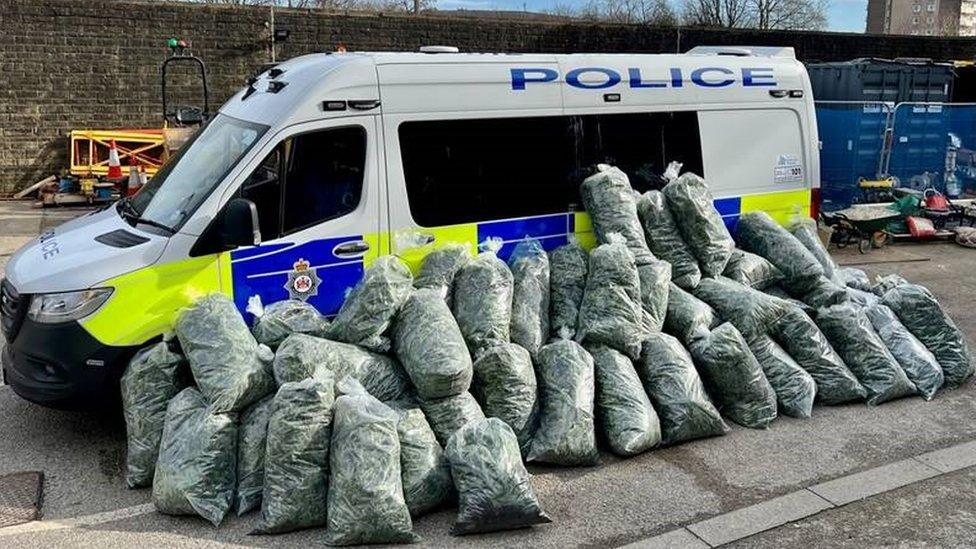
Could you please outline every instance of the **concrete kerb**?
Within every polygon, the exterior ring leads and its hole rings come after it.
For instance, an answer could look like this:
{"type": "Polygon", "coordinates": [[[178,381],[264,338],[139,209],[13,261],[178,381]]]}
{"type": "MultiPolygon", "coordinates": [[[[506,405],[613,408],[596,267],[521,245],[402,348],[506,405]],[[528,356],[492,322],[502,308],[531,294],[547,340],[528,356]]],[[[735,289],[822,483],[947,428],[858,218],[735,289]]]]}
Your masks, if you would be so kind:
{"type": "Polygon", "coordinates": [[[682,548],[699,549],[722,546],[818,514],[822,512],[976,465],[976,440],[949,447],[873,468],[814,485],[762,502],[726,513],[626,545],[625,549],[682,548]]]}

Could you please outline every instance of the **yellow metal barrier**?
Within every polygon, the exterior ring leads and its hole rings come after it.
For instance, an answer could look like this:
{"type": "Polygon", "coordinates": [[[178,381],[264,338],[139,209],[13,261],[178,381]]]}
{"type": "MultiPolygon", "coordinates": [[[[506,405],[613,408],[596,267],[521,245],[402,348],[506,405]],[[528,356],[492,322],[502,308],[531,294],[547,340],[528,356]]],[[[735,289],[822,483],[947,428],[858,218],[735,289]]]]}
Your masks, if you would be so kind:
{"type": "Polygon", "coordinates": [[[124,168],[130,165],[132,160],[137,164],[142,165],[149,176],[154,175],[165,161],[168,155],[163,129],[146,129],[144,130],[71,130],[69,154],[71,159],[70,174],[80,177],[107,175],[109,152],[113,139],[118,150],[121,164],[124,168]]]}

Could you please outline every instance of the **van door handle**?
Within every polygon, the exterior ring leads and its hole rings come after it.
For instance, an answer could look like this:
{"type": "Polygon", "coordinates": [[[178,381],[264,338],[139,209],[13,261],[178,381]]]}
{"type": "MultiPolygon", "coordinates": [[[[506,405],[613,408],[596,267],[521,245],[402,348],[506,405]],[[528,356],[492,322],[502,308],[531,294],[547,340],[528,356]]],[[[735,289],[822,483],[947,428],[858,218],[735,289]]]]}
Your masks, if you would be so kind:
{"type": "Polygon", "coordinates": [[[367,252],[370,248],[370,244],[363,240],[342,243],[334,248],[333,253],[335,256],[344,258],[357,257],[361,256],[367,252]]]}

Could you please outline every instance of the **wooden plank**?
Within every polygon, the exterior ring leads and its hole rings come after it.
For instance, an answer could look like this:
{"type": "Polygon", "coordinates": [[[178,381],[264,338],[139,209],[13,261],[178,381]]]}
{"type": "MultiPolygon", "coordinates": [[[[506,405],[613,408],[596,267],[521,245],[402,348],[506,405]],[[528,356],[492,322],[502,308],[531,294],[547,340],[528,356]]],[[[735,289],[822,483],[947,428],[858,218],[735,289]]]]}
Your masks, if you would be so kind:
{"type": "Polygon", "coordinates": [[[36,191],[46,184],[56,181],[56,177],[52,175],[48,177],[39,181],[27,188],[15,194],[14,197],[16,199],[21,199],[25,197],[32,192],[36,191]]]}

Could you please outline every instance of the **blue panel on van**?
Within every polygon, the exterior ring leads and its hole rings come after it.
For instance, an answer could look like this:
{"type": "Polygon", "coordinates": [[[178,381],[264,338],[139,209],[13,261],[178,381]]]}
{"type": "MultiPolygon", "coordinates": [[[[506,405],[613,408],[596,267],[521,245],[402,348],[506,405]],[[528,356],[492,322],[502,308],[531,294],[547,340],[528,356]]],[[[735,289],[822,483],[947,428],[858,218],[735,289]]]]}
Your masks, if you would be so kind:
{"type": "Polygon", "coordinates": [[[723,217],[731,215],[737,216],[741,210],[741,197],[731,197],[729,198],[722,198],[714,200],[714,205],[716,209],[723,217]]]}
{"type": "Polygon", "coordinates": [[[714,205],[716,209],[722,217],[723,221],[731,234],[735,235],[738,220],[741,209],[741,197],[731,197],[729,198],[723,198],[714,200],[714,205]]]}
{"type": "Polygon", "coordinates": [[[336,257],[333,252],[336,246],[347,241],[362,240],[363,236],[347,236],[310,241],[300,244],[273,244],[231,252],[233,286],[235,303],[244,315],[248,299],[254,295],[260,295],[264,305],[290,298],[285,287],[299,260],[305,260],[320,280],[316,294],[307,300],[325,315],[332,315],[337,313],[343,302],[347,291],[362,278],[364,271],[363,258],[347,259],[336,257]]]}
{"type": "MultiPolygon", "coordinates": [[[[539,239],[544,249],[548,251],[568,243],[568,236],[565,234],[553,236],[539,239]]],[[[505,243],[498,253],[498,257],[504,261],[508,261],[519,241],[505,243]]]]}
{"type": "Polygon", "coordinates": [[[506,242],[520,240],[530,237],[537,238],[565,234],[572,229],[572,222],[573,216],[569,214],[557,214],[543,216],[490,222],[478,224],[478,239],[480,243],[490,237],[497,237],[506,242]]]}
{"type": "Polygon", "coordinates": [[[232,260],[242,259],[260,255],[264,255],[269,253],[287,248],[294,244],[289,243],[279,243],[275,244],[267,244],[259,245],[254,247],[236,250],[232,254],[232,260]]]}
{"type": "Polygon", "coordinates": [[[498,255],[502,260],[507,261],[515,247],[519,242],[528,238],[538,238],[546,250],[550,250],[567,243],[567,233],[575,231],[575,216],[571,214],[554,214],[542,216],[509,220],[487,222],[478,224],[478,239],[479,243],[488,238],[500,238],[505,242],[498,255]]]}

